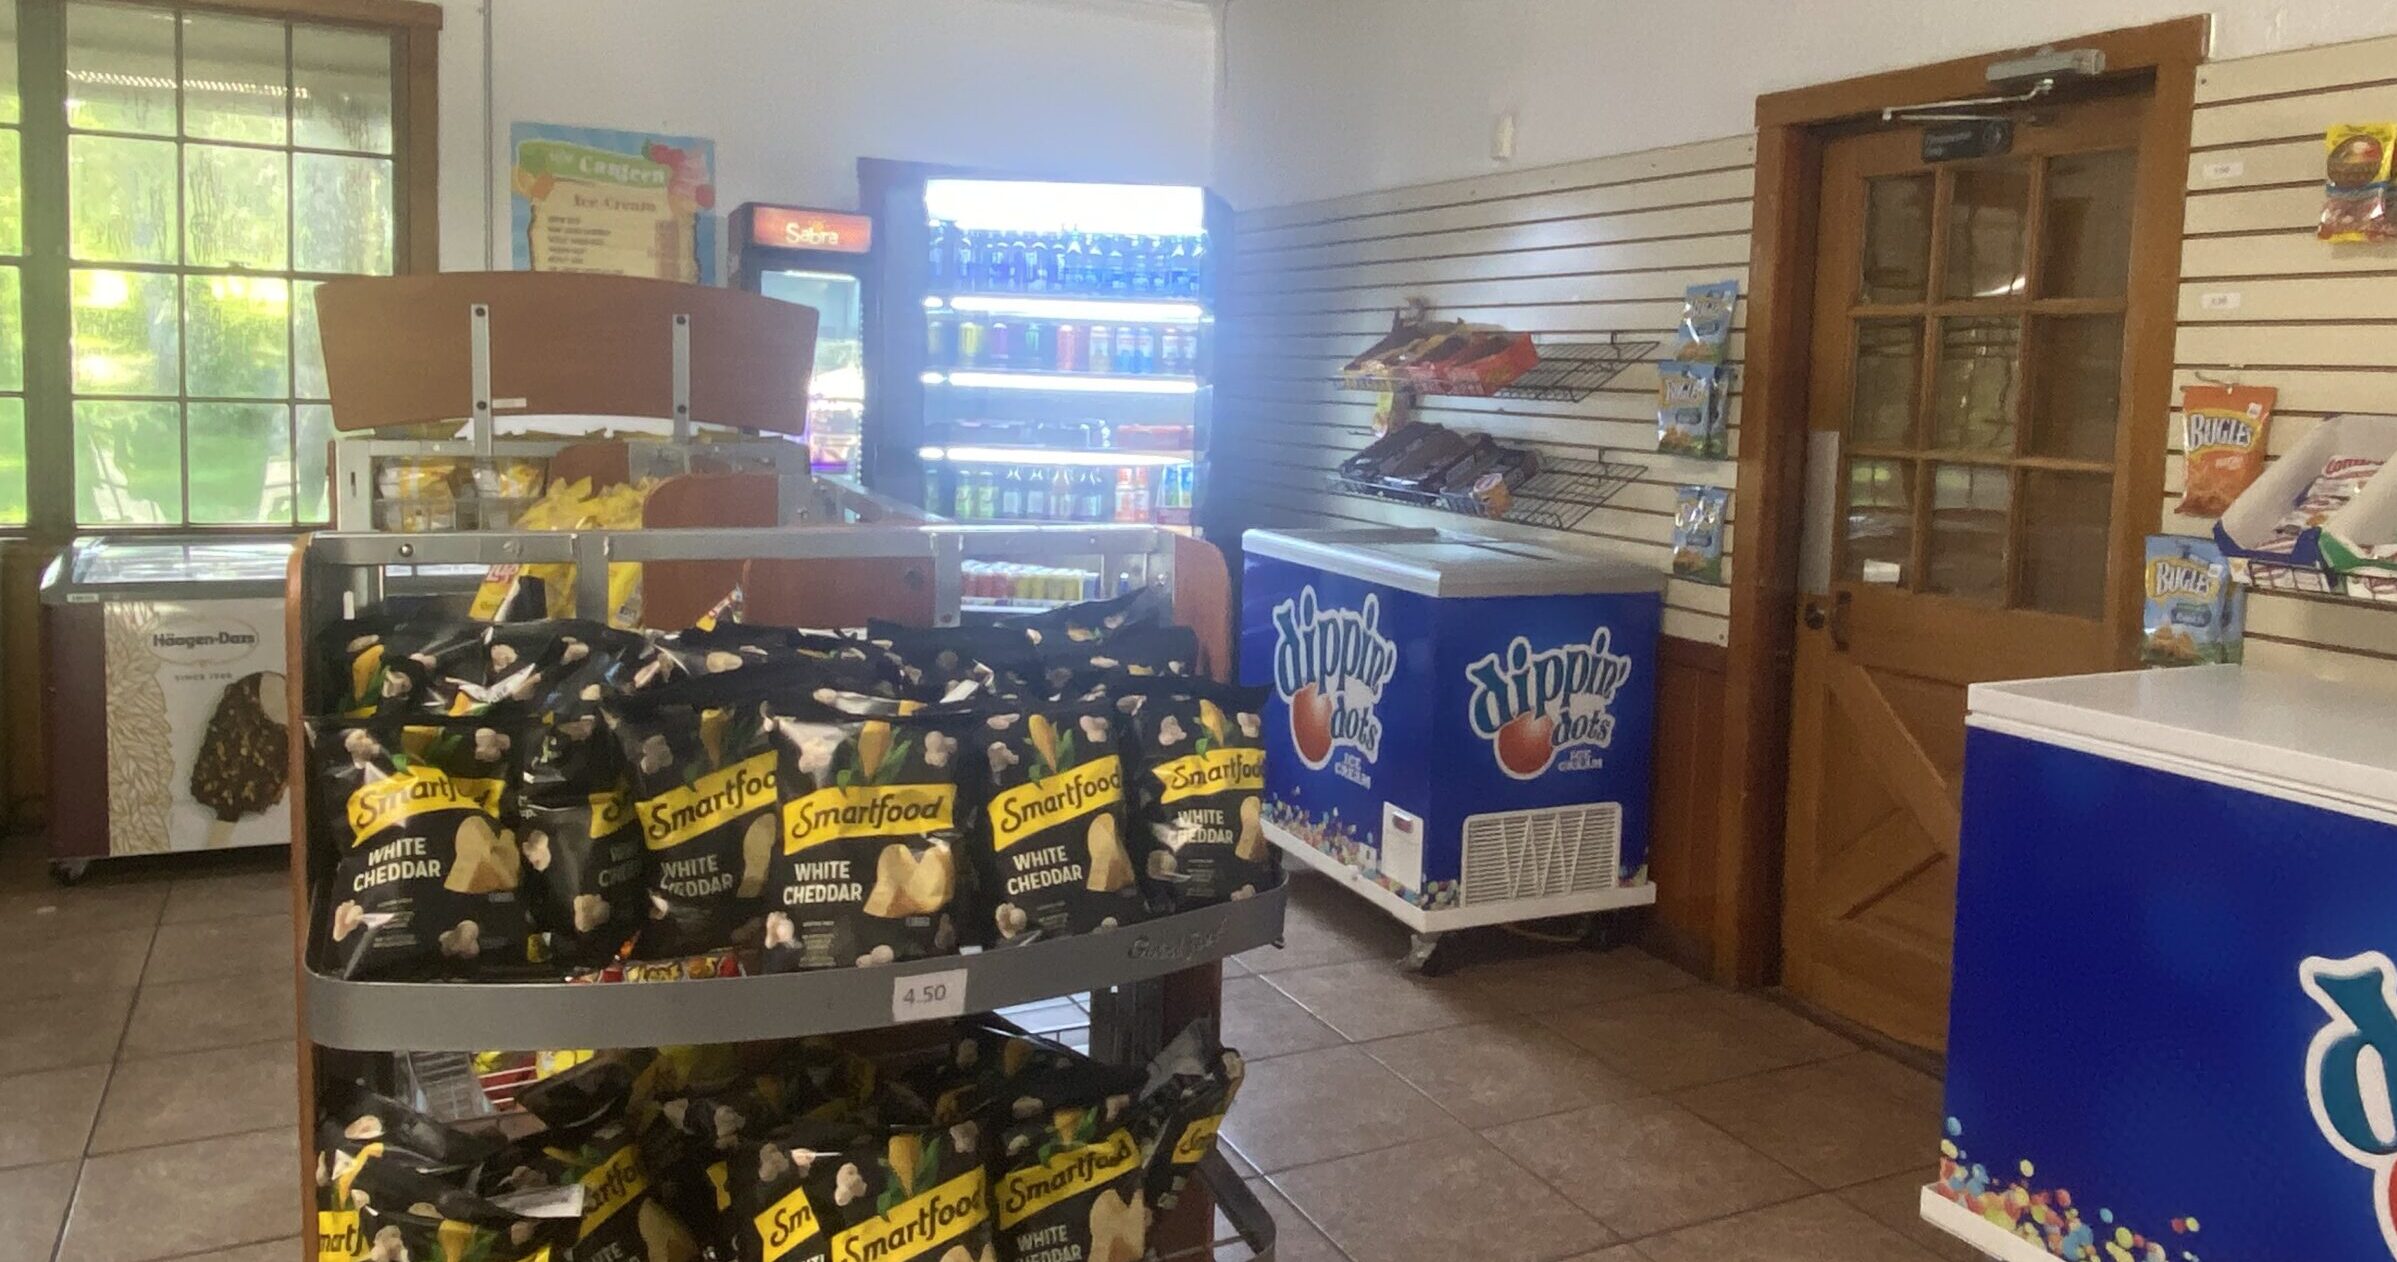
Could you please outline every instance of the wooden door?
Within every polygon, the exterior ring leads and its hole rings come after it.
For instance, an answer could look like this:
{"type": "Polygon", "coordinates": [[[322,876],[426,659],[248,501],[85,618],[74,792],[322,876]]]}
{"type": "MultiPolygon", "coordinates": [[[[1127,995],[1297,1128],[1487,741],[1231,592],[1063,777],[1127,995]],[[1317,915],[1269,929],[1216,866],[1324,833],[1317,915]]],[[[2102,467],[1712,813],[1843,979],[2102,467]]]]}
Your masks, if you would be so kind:
{"type": "Polygon", "coordinates": [[[1886,127],[1835,137],[1824,145],[1811,364],[1807,564],[1795,663],[1783,926],[1785,983],[1801,996],[1907,1043],[1944,1046],[1967,685],[1979,681],[2101,671],[2122,663],[2136,609],[2139,544],[2158,511],[2120,471],[2163,453],[2131,450],[2130,353],[2150,312],[2133,311],[2127,281],[2134,233],[2163,228],[2135,223],[2144,95],[2124,93],[2053,106],[2018,124],[2011,153],[1972,162],[1924,164],[1918,127],[1886,127]]]}

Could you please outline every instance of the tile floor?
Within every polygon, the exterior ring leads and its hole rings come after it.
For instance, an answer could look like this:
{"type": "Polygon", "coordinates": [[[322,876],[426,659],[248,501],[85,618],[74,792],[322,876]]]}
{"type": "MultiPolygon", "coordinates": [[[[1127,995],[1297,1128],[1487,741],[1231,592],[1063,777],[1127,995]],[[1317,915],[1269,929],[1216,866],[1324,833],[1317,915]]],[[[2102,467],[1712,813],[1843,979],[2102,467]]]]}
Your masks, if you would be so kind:
{"type": "MultiPolygon", "coordinates": [[[[1555,954],[1471,967],[1431,982],[1391,967],[1405,935],[1349,896],[1310,878],[1295,893],[1285,948],[1258,951],[1226,966],[1225,1038],[1248,1057],[1249,1081],[1224,1131],[1231,1158],[1278,1220],[1284,1262],[1449,1262],[1462,1257],[1544,1262],[1911,1262],[1973,1258],[1915,1221],[1914,1198],[1936,1130],[1937,1083],[1758,997],[1725,993],[1639,952],[1555,954]]],[[[0,1112],[0,1262],[290,1262],[299,1257],[290,1192],[296,1158],[288,911],[272,858],[225,856],[129,871],[100,869],[72,891],[50,885],[36,856],[14,844],[0,854],[0,1112]]],[[[1076,1040],[1088,1016],[1067,999],[1017,1012],[1019,1022],[1076,1040]]]]}

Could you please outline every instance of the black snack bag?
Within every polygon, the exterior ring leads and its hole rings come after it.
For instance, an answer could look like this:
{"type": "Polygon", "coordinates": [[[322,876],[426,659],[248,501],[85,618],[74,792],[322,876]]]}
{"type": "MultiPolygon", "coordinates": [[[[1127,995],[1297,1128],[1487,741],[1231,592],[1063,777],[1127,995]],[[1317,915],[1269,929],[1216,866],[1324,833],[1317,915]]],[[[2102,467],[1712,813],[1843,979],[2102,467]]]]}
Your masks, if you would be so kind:
{"type": "Polygon", "coordinates": [[[851,1123],[809,1121],[796,1123],[761,1140],[748,1143],[731,1157],[726,1175],[730,1208],[726,1231],[739,1262],[825,1262],[829,1258],[832,1205],[828,1200],[820,1211],[814,1197],[823,1191],[810,1183],[817,1161],[841,1161],[846,1150],[870,1151],[870,1132],[851,1123]]]}
{"type": "Polygon", "coordinates": [[[988,793],[974,841],[980,861],[987,871],[987,897],[998,946],[1109,929],[1144,918],[1134,838],[1127,825],[1124,765],[1115,736],[1115,711],[1100,699],[988,715],[971,731],[989,770],[988,793]]]}
{"type": "Polygon", "coordinates": [[[378,719],[333,722],[312,729],[312,752],[325,813],[319,826],[338,851],[330,929],[332,965],[346,978],[403,978],[471,972],[490,963],[524,960],[528,933],[525,908],[516,895],[523,861],[509,819],[517,758],[512,736],[487,718],[378,719]]]}
{"type": "Polygon", "coordinates": [[[1171,623],[1171,596],[1162,586],[1147,586],[1109,598],[1084,602],[1004,620],[1000,625],[1023,629],[1046,654],[1066,642],[1101,642],[1128,628],[1149,625],[1165,625],[1171,623]]]}
{"type": "Polygon", "coordinates": [[[644,881],[648,861],[642,831],[635,825],[629,777],[621,751],[599,714],[586,714],[530,730],[531,753],[523,771],[521,848],[526,866],[525,891],[536,925],[543,931],[551,959],[570,965],[593,965],[612,959],[640,928],[646,903],[644,881]]]}
{"type": "Polygon", "coordinates": [[[319,1122],[319,1182],[329,1184],[333,1162],[339,1158],[351,1159],[371,1146],[379,1146],[387,1157],[419,1172],[462,1184],[502,1147],[490,1139],[453,1128],[409,1106],[347,1080],[335,1079],[324,1082],[319,1122]]]}
{"type": "Polygon", "coordinates": [[[1195,630],[1185,626],[1134,625],[1097,642],[1071,641],[1043,647],[1043,681],[1052,695],[1076,696],[1098,687],[1137,686],[1152,678],[1190,678],[1196,676],[1199,648],[1195,630]]]}
{"type": "Polygon", "coordinates": [[[1139,822],[1153,843],[1144,870],[1182,908],[1248,897],[1279,882],[1277,854],[1262,832],[1261,809],[1265,756],[1260,733],[1264,690],[1229,687],[1202,679],[1117,693],[1116,708],[1128,715],[1134,747],[1139,822]]]}
{"type": "Polygon", "coordinates": [[[760,940],[768,867],[777,832],[775,756],[756,700],[709,678],[622,700],[607,715],[628,767],[634,822],[647,852],[647,914],[635,946],[640,957],[662,960],[760,940]]]}
{"type": "Polygon", "coordinates": [[[309,699],[315,712],[354,718],[423,708],[420,690],[426,682],[476,654],[481,626],[464,620],[386,606],[359,617],[338,621],[321,632],[315,650],[324,666],[321,676],[331,695],[309,699]]]}
{"type": "Polygon", "coordinates": [[[364,1246],[365,1259],[471,1259],[475,1262],[546,1262],[569,1258],[583,1218],[583,1188],[573,1185],[490,1199],[405,1167],[378,1148],[368,1148],[336,1179],[336,1201],[355,1208],[320,1217],[320,1244],[342,1237],[364,1246]]]}
{"type": "Polygon", "coordinates": [[[963,720],[956,717],[864,718],[806,700],[776,705],[770,722],[779,757],[780,839],[769,866],[764,944],[769,972],[873,965],[954,952],[958,944],[959,862],[967,814],[959,800],[963,720]]]}
{"type": "Polygon", "coordinates": [[[1044,671],[1032,637],[1021,627],[1008,625],[913,628],[875,619],[868,624],[868,640],[888,651],[899,665],[905,695],[922,700],[938,700],[960,683],[976,683],[984,692],[1017,697],[1036,687],[1044,671]]]}
{"type": "Polygon", "coordinates": [[[548,1190],[578,1190],[579,1214],[571,1245],[557,1255],[555,1262],[697,1262],[701,1249],[691,1230],[654,1192],[646,1161],[631,1129],[620,1119],[577,1128],[549,1130],[518,1144],[500,1159],[495,1186],[485,1191],[504,1202],[548,1190]]]}
{"type": "Polygon", "coordinates": [[[1049,1258],[1064,1262],[1136,1262],[1146,1254],[1150,1215],[1146,1204],[1144,1150],[1138,1116],[1128,1092],[1075,1103],[1054,1105],[1007,1128],[993,1179],[993,1211],[1002,1250],[1014,1259],[1049,1258]]]}
{"type": "Polygon", "coordinates": [[[1220,1045],[1213,1021],[1203,1018],[1190,1024],[1151,1062],[1142,1092],[1142,1104],[1160,1123],[1148,1165],[1149,1203],[1159,1211],[1171,1209],[1199,1164],[1215,1147],[1217,1132],[1244,1079],[1244,1063],[1238,1052],[1220,1045]]]}
{"type": "Polygon", "coordinates": [[[833,1262],[951,1262],[959,1253],[975,1262],[995,1262],[990,1221],[989,1185],[980,1123],[970,1120],[945,1127],[897,1128],[831,1152],[815,1148],[801,1183],[833,1262]]]}
{"type": "Polygon", "coordinates": [[[585,1061],[519,1088],[514,1097],[518,1106],[552,1130],[579,1130],[604,1123],[622,1114],[630,1101],[635,1084],[657,1056],[653,1048],[598,1052],[585,1061]]]}

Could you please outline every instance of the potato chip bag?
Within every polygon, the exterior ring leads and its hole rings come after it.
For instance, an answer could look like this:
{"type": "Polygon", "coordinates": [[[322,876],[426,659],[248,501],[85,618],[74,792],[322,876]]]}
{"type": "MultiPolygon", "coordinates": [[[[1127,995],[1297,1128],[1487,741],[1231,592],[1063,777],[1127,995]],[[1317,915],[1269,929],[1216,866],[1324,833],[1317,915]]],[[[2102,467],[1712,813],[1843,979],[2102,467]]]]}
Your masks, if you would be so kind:
{"type": "Polygon", "coordinates": [[[1146,917],[1137,875],[1147,847],[1128,828],[1124,762],[1118,748],[1117,713],[1106,698],[991,713],[971,729],[970,753],[988,766],[987,795],[974,843],[986,872],[984,897],[998,944],[1005,945],[1111,929],[1146,917]]]}
{"type": "Polygon", "coordinates": [[[1152,1215],[1146,1197],[1142,1116],[1135,1111],[1130,1089],[1121,1093],[1050,1104],[1006,1127],[992,1186],[993,1215],[1003,1253],[1018,1260],[1044,1256],[1094,1262],[1137,1262],[1146,1255],[1152,1215]]]}
{"type": "Polygon", "coordinates": [[[1261,799],[1264,782],[1264,750],[1260,732],[1264,690],[1236,688],[1204,680],[1130,682],[1113,690],[1118,711],[1128,717],[1134,750],[1138,824],[1153,842],[1144,861],[1145,874],[1176,907],[1192,907],[1249,897],[1279,882],[1277,852],[1262,832],[1261,799]]]}
{"type": "Polygon", "coordinates": [[[2261,473],[2267,458],[2267,431],[2278,391],[2268,386],[2191,385],[2183,389],[2185,487],[2178,510],[2190,517],[2219,517],[2261,473]]]}
{"type": "Polygon", "coordinates": [[[634,823],[647,850],[647,909],[635,949],[642,959],[668,959],[759,940],[762,933],[768,867],[778,834],[776,760],[755,693],[723,686],[728,677],[715,676],[680,683],[613,701],[605,713],[628,767],[634,823]]]}

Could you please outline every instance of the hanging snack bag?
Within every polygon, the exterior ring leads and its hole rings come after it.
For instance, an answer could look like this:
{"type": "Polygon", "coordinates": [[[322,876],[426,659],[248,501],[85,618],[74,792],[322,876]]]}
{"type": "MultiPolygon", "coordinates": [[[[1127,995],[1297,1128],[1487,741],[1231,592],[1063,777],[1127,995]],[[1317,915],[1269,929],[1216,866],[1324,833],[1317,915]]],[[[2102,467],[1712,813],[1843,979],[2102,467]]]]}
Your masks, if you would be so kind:
{"type": "Polygon", "coordinates": [[[1144,1145],[1130,1093],[1082,1102],[1056,1104],[1006,1128],[992,1187],[993,1213],[1002,1250],[1015,1259],[1045,1257],[1093,1262],[1137,1262],[1146,1255],[1151,1216],[1145,1193],[1144,1145]]]}
{"type": "Polygon", "coordinates": [[[1221,1122],[1234,1101],[1244,1077],[1244,1061],[1238,1052],[1221,1045],[1213,1022],[1203,1018],[1190,1024],[1151,1062],[1141,1096],[1143,1105],[1159,1118],[1159,1127],[1148,1165],[1148,1201],[1159,1211],[1171,1209],[1201,1162],[1214,1148],[1221,1122]]]}
{"type": "Polygon", "coordinates": [[[779,757],[780,835],[768,868],[764,955],[769,972],[874,965],[951,953],[958,947],[958,852],[966,816],[959,800],[962,718],[866,718],[803,700],[775,706],[770,726],[779,757]]]}
{"type": "Polygon", "coordinates": [[[345,978],[408,978],[469,973],[497,961],[525,959],[528,929],[525,910],[517,895],[523,862],[509,817],[517,755],[508,732],[483,718],[339,721],[312,732],[320,795],[330,813],[321,835],[334,839],[339,853],[330,930],[330,963],[345,978]]]}
{"type": "Polygon", "coordinates": [[[320,1184],[328,1185],[333,1162],[353,1159],[367,1148],[379,1145],[386,1157],[419,1172],[462,1184],[501,1150],[499,1143],[453,1128],[405,1104],[369,1090],[352,1081],[335,1077],[326,1079],[322,1091],[318,1142],[320,1184]]]}
{"type": "Polygon", "coordinates": [[[1701,486],[1676,487],[1676,506],[1672,538],[1672,564],[1674,577],[1713,584],[1722,584],[1724,531],[1729,492],[1725,488],[1701,486]]]}
{"type": "Polygon", "coordinates": [[[2334,242],[2358,242],[2385,239],[2393,234],[2388,217],[2393,155],[2397,155],[2397,123],[2333,124],[2325,133],[2326,158],[2324,204],[2318,227],[2319,239],[2334,242]]]}
{"type": "Polygon", "coordinates": [[[703,678],[623,699],[608,709],[608,719],[628,767],[634,824],[647,851],[647,911],[637,939],[637,955],[648,960],[669,959],[757,941],[762,930],[768,867],[777,834],[775,756],[754,692],[703,678]]]}
{"type": "Polygon", "coordinates": [[[979,1123],[970,1120],[947,1126],[894,1129],[836,1149],[821,1143],[789,1151],[807,1156],[801,1179],[808,1204],[836,1262],[995,1262],[990,1216],[989,1184],[979,1123]]]}
{"type": "Polygon", "coordinates": [[[2267,456],[2267,432],[2277,392],[2273,387],[2194,385],[2183,389],[2185,487],[2178,510],[2191,517],[2219,517],[2262,472],[2267,456]]]}
{"type": "Polygon", "coordinates": [[[1060,642],[1102,641],[1129,627],[1170,624],[1172,612],[1170,595],[1161,587],[1148,586],[1105,599],[1082,602],[1006,620],[998,625],[1020,628],[1047,652],[1060,642]]]}
{"type": "Polygon", "coordinates": [[[386,608],[334,623],[321,634],[316,646],[334,695],[310,699],[316,711],[348,717],[401,713],[423,708],[419,688],[476,650],[480,629],[476,624],[448,617],[386,608]]]}
{"type": "Polygon", "coordinates": [[[2174,536],[2150,536],[2146,541],[2143,663],[2151,667],[2238,663],[2243,658],[2243,606],[2240,591],[2231,583],[2228,565],[2213,542],[2174,536]]]}
{"type": "Polygon", "coordinates": [[[1278,883],[1276,853],[1262,832],[1261,804],[1265,768],[1260,718],[1265,690],[1234,688],[1201,679],[1122,692],[1117,698],[1118,711],[1128,715],[1135,748],[1139,823],[1154,844],[1145,858],[1145,872],[1180,907],[1202,906],[1253,895],[1278,883]]]}
{"type": "Polygon", "coordinates": [[[583,1216],[583,1189],[576,1184],[487,1199],[391,1160],[378,1148],[370,1148],[336,1181],[339,1190],[356,1209],[355,1239],[363,1245],[366,1262],[415,1262],[432,1258],[449,1262],[569,1262],[583,1216]]]}
{"type": "Polygon", "coordinates": [[[1659,452],[1710,459],[1723,458],[1728,448],[1724,417],[1725,371],[1722,365],[1711,363],[1665,362],[1657,365],[1659,376],[1659,452]]]}
{"type": "Polygon", "coordinates": [[[1676,360],[1720,364],[1728,355],[1728,343],[1739,293],[1739,283],[1736,279],[1689,286],[1686,290],[1676,360]]]}
{"type": "Polygon", "coordinates": [[[973,729],[974,741],[988,768],[987,797],[976,841],[987,866],[986,894],[997,944],[1007,945],[1109,929],[1143,918],[1135,843],[1126,821],[1123,760],[1118,750],[1112,704],[1099,699],[989,715],[973,729]]]}

